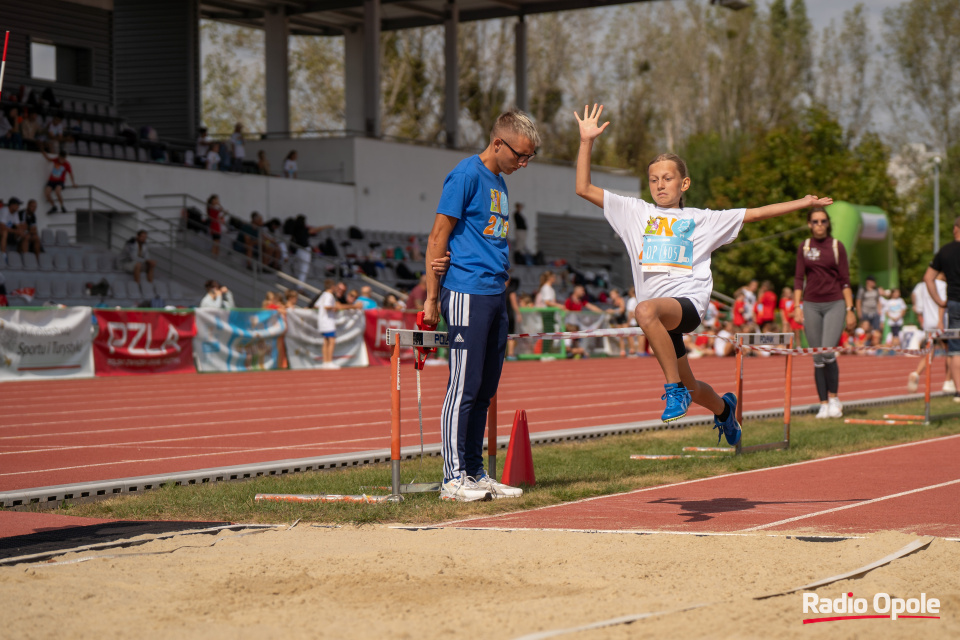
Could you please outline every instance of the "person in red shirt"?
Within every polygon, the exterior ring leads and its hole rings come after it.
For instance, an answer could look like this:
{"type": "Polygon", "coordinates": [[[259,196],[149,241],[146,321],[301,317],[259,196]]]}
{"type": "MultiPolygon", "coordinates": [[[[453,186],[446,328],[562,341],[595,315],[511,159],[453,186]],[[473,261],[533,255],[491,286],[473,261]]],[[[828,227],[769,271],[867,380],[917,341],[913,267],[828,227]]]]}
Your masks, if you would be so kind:
{"type": "Polygon", "coordinates": [[[733,307],[733,323],[735,328],[739,331],[746,323],[745,312],[746,306],[745,297],[742,289],[738,289],[735,295],[735,301],[733,307]]]}
{"type": "Polygon", "coordinates": [[[224,225],[228,222],[229,214],[221,205],[218,195],[212,194],[207,201],[207,208],[206,212],[209,232],[212,240],[212,255],[219,255],[220,241],[224,225]]]}
{"type": "Polygon", "coordinates": [[[768,323],[774,322],[777,305],[777,297],[773,290],[773,285],[769,280],[765,280],[760,286],[757,304],[755,308],[755,316],[757,324],[762,328],[768,323]]]}
{"type": "Polygon", "coordinates": [[[65,185],[67,173],[69,174],[72,186],[75,188],[76,184],[71,165],[67,160],[67,155],[66,151],[61,150],[56,157],[48,156],[46,152],[42,151],[44,158],[53,163],[49,178],[44,190],[45,197],[52,207],[47,214],[52,214],[57,212],[57,208],[52,197],[55,193],[60,204],[60,209],[62,213],[66,213],[66,209],[64,203],[62,195],[62,190],[65,185]]]}

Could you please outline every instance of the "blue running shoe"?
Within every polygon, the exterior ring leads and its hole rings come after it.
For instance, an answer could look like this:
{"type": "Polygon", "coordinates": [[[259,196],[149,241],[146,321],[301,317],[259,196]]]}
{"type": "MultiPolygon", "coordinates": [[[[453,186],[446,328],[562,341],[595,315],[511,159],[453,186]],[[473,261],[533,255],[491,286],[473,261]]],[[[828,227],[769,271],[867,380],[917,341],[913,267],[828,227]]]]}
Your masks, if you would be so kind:
{"type": "Polygon", "coordinates": [[[664,384],[665,394],[661,396],[661,400],[666,400],[666,407],[661,418],[664,423],[668,423],[684,417],[691,402],[691,396],[688,390],[684,387],[680,386],[676,383],[664,384]]]}
{"type": "Polygon", "coordinates": [[[719,430],[718,437],[718,444],[720,443],[721,437],[725,437],[729,445],[736,446],[739,442],[741,438],[741,427],[736,419],[736,409],[738,400],[734,393],[728,392],[722,396],[722,399],[729,408],[730,414],[726,421],[721,422],[718,416],[714,417],[715,424],[714,428],[719,430]]]}

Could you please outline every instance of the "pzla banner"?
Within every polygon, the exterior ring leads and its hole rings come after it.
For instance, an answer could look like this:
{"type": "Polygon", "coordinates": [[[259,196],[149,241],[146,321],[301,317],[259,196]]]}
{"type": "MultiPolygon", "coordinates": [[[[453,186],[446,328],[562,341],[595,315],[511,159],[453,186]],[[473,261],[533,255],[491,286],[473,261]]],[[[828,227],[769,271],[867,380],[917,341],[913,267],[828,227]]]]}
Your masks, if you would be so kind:
{"type": "Polygon", "coordinates": [[[194,344],[194,348],[197,370],[201,372],[267,370],[278,368],[278,340],[285,330],[286,323],[280,312],[273,310],[230,310],[206,308],[197,308],[195,314],[197,333],[194,344]]]}
{"type": "Polygon", "coordinates": [[[31,310],[8,308],[0,308],[0,380],[67,378],[93,377],[91,310],[88,306],[31,310]]]}
{"type": "MultiPolygon", "coordinates": [[[[323,362],[322,353],[323,337],[318,328],[318,310],[312,309],[295,308],[287,310],[287,331],[285,339],[289,369],[303,369],[318,368],[323,362]]],[[[363,311],[355,310],[337,312],[336,327],[336,340],[333,360],[342,367],[361,367],[369,365],[366,346],[364,340],[365,316],[363,311]]]]}
{"type": "Polygon", "coordinates": [[[194,373],[192,341],[197,332],[193,313],[178,313],[162,311],[134,311],[95,309],[94,314],[98,330],[94,340],[94,357],[97,376],[130,375],[149,373],[194,373]]]}

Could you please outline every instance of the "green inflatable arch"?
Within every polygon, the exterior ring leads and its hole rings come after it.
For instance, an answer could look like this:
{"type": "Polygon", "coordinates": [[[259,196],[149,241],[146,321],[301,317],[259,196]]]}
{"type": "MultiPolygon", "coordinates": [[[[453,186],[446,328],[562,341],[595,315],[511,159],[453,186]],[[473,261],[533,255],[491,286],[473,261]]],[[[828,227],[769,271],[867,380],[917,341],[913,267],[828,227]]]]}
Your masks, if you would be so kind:
{"type": "Polygon", "coordinates": [[[893,241],[889,220],[885,211],[877,207],[838,201],[826,207],[831,220],[832,232],[833,236],[844,244],[849,258],[856,256],[859,266],[859,282],[854,284],[863,285],[867,277],[872,275],[876,280],[878,286],[885,289],[900,288],[898,269],[898,260],[893,241]]]}

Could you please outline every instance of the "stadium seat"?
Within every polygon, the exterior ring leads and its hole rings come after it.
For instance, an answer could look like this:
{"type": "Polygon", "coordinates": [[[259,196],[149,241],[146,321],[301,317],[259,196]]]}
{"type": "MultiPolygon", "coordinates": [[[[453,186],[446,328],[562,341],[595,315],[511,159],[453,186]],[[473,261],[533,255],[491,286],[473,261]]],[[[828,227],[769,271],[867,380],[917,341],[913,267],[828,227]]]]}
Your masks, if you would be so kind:
{"type": "Polygon", "coordinates": [[[113,146],[107,143],[103,143],[101,146],[101,155],[103,158],[112,159],[113,157],[113,146]]]}
{"type": "Polygon", "coordinates": [[[166,301],[170,296],[170,292],[166,282],[158,280],[154,283],[154,290],[156,295],[160,297],[166,301]]]}
{"type": "Polygon", "coordinates": [[[181,300],[184,296],[184,292],[180,284],[175,281],[171,281],[169,286],[170,294],[171,299],[181,300]]]}
{"type": "Polygon", "coordinates": [[[104,126],[104,135],[108,137],[116,137],[116,129],[114,123],[105,123],[104,126]]]}
{"type": "Polygon", "coordinates": [[[69,272],[74,273],[80,273],[84,271],[83,256],[75,253],[71,253],[68,257],[69,272]]]}
{"type": "Polygon", "coordinates": [[[111,272],[115,270],[114,266],[115,262],[114,256],[107,254],[101,254],[98,258],[98,270],[102,272],[111,272]]]}
{"type": "Polygon", "coordinates": [[[41,243],[45,246],[50,246],[54,245],[55,241],[55,233],[53,229],[46,228],[41,230],[41,243]]]}
{"type": "Polygon", "coordinates": [[[118,143],[113,145],[114,159],[125,160],[125,147],[121,144],[118,143]]]}
{"type": "Polygon", "coordinates": [[[63,148],[69,155],[73,155],[77,154],[77,146],[76,141],[70,140],[63,143],[63,148]]]}
{"type": "Polygon", "coordinates": [[[62,279],[57,279],[52,282],[51,288],[51,292],[53,299],[59,302],[66,298],[68,294],[67,291],[67,283],[62,279]]]}
{"type": "Polygon", "coordinates": [[[92,124],[92,131],[94,135],[99,136],[105,136],[105,133],[103,123],[95,120],[92,124]]]}
{"type": "Polygon", "coordinates": [[[76,143],[77,145],[76,154],[82,156],[89,156],[90,154],[89,146],[88,142],[84,140],[81,140],[76,143]]]}
{"type": "Polygon", "coordinates": [[[21,254],[15,251],[11,251],[7,253],[7,261],[6,270],[19,270],[23,268],[23,260],[21,254]]]}
{"type": "Polygon", "coordinates": [[[72,280],[67,282],[67,296],[75,299],[84,297],[86,294],[84,285],[80,281],[72,280]]]}
{"type": "Polygon", "coordinates": [[[62,229],[58,229],[55,234],[57,246],[70,246],[70,240],[69,231],[62,229]]]}
{"type": "Polygon", "coordinates": [[[137,160],[140,162],[149,162],[149,157],[145,149],[138,147],[137,150],[137,160]]]}
{"type": "Polygon", "coordinates": [[[40,270],[46,272],[54,270],[53,258],[50,253],[41,253],[38,261],[40,270]]]}
{"type": "MultiPolygon", "coordinates": [[[[53,254],[53,270],[60,272],[67,272],[71,270],[70,262],[67,255],[63,253],[53,254]]],[[[41,254],[45,256],[50,254],[41,254]]]]}
{"type": "Polygon", "coordinates": [[[131,280],[126,283],[126,296],[131,299],[137,301],[141,300],[144,296],[144,295],[139,284],[132,280],[131,280]]]}
{"type": "Polygon", "coordinates": [[[83,257],[84,272],[95,273],[99,272],[98,265],[98,259],[97,255],[93,254],[84,254],[83,257]]]}
{"type": "Polygon", "coordinates": [[[84,119],[79,121],[80,129],[83,134],[92,135],[93,133],[93,129],[91,121],[87,120],[88,119],[84,119]]]}
{"type": "Polygon", "coordinates": [[[101,146],[99,142],[89,142],[89,154],[93,157],[102,157],[102,153],[101,146]]]}
{"type": "Polygon", "coordinates": [[[134,162],[137,161],[137,156],[136,149],[131,146],[126,146],[124,148],[125,160],[134,162]]]}
{"type": "Polygon", "coordinates": [[[44,278],[38,278],[35,284],[35,301],[40,303],[45,302],[50,299],[52,295],[51,282],[44,278]]]}
{"type": "Polygon", "coordinates": [[[29,253],[22,254],[23,262],[23,269],[25,270],[34,271],[39,269],[39,265],[36,257],[33,253],[29,253]]]}

